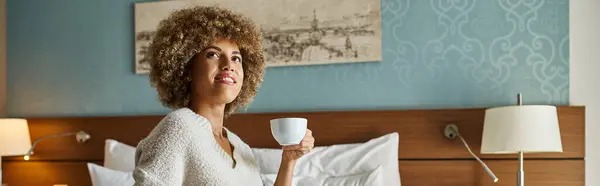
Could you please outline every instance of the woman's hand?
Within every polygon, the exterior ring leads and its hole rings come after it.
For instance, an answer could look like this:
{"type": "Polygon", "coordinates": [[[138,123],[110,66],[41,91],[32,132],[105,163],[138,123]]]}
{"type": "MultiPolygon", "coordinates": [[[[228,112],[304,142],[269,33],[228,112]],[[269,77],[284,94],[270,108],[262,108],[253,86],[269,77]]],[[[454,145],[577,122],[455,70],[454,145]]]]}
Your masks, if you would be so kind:
{"type": "Polygon", "coordinates": [[[300,144],[288,146],[284,146],[282,156],[281,162],[276,180],[273,186],[290,186],[292,181],[293,173],[296,161],[297,160],[307,153],[311,151],[314,146],[315,139],[312,135],[312,130],[307,129],[306,133],[303,139],[300,144]]]}
{"type": "Polygon", "coordinates": [[[303,156],[307,153],[311,151],[314,146],[315,139],[312,135],[312,131],[308,129],[307,129],[304,137],[300,143],[300,144],[288,146],[284,146],[283,149],[282,160],[291,161],[295,161],[303,156]]]}

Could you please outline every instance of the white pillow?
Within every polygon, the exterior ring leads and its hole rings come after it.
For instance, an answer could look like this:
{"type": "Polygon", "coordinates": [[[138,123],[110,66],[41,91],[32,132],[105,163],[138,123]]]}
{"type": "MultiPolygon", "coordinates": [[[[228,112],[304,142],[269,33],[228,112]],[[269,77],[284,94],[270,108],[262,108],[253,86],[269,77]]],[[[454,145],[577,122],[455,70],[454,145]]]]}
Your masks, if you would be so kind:
{"type": "MultiPolygon", "coordinates": [[[[291,186],[350,186],[383,186],[382,180],[382,176],[381,167],[377,167],[371,171],[364,173],[354,175],[342,176],[321,176],[317,177],[299,176],[295,176],[292,178],[292,182],[291,186]]],[[[265,186],[273,186],[276,180],[277,174],[261,174],[262,179],[265,186]]]]}
{"type": "Polygon", "coordinates": [[[319,185],[326,186],[383,186],[383,172],[381,171],[381,167],[378,167],[373,170],[367,173],[360,174],[356,175],[345,176],[331,177],[324,177],[323,182],[319,185]]]}
{"type": "MultiPolygon", "coordinates": [[[[302,177],[311,177],[328,176],[335,177],[359,174],[372,171],[378,167],[382,168],[382,182],[390,186],[401,186],[398,162],[398,133],[390,133],[363,143],[351,144],[342,144],[327,146],[315,147],[312,152],[299,159],[294,170],[295,176],[302,177]]],[[[254,148],[252,149],[258,165],[262,174],[276,174],[279,168],[279,163],[281,159],[281,149],[270,149],[254,148]]]]}
{"type": "MultiPolygon", "coordinates": [[[[342,144],[327,146],[315,147],[313,151],[297,161],[294,173],[295,177],[305,179],[314,178],[318,176],[337,177],[360,174],[372,171],[381,166],[382,182],[392,186],[400,186],[400,175],[398,167],[398,133],[391,133],[380,137],[372,139],[365,143],[347,144],[342,144]]],[[[135,165],[135,147],[130,146],[108,138],[105,142],[105,154],[104,167],[125,172],[133,172],[135,165]]],[[[252,148],[252,150],[262,175],[267,175],[271,174],[276,175],[278,171],[281,158],[281,149],[252,148]]]]}
{"type": "Polygon", "coordinates": [[[88,168],[91,180],[93,186],[132,186],[135,182],[132,175],[132,172],[125,172],[109,169],[93,163],[87,163],[88,168]]]}
{"type": "Polygon", "coordinates": [[[133,172],[135,165],[135,154],[136,148],[132,146],[128,145],[112,139],[105,140],[104,159],[104,167],[109,168],[115,170],[126,172],[133,172]]]}
{"type": "MultiPolygon", "coordinates": [[[[291,183],[291,186],[313,186],[320,185],[318,180],[316,178],[299,176],[293,176],[291,183]]],[[[261,174],[261,178],[264,186],[273,186],[276,180],[277,174],[261,174]]]]}

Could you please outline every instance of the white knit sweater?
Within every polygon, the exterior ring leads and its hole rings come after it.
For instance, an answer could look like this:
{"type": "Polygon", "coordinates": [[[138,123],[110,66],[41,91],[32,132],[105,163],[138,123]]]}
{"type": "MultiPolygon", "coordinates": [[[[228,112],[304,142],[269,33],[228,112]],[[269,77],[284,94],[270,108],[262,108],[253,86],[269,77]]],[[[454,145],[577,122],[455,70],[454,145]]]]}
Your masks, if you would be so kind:
{"type": "Polygon", "coordinates": [[[153,130],[150,135],[138,143],[135,156],[136,166],[133,172],[135,182],[134,186],[180,185],[199,186],[209,185],[214,186],[262,186],[261,177],[254,157],[251,148],[240,139],[237,135],[226,129],[228,138],[233,147],[233,155],[236,161],[236,165],[233,169],[233,159],[222,149],[213,136],[211,124],[207,119],[186,108],[182,108],[169,113],[153,130]]]}

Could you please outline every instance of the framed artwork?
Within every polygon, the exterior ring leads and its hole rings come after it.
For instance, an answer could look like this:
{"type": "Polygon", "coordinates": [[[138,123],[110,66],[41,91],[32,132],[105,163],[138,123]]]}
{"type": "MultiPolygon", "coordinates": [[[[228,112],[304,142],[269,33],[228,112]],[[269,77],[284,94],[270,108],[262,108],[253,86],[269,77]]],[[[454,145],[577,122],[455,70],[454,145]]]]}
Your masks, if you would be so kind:
{"type": "Polygon", "coordinates": [[[263,46],[267,67],[290,66],[329,64],[363,62],[381,62],[381,29],[380,0],[249,0],[245,1],[235,0],[174,0],[172,1],[144,2],[135,4],[135,65],[137,74],[144,74],[149,72],[149,63],[145,56],[148,45],[152,39],[154,31],[160,20],[166,18],[172,11],[198,5],[217,5],[241,13],[253,20],[261,28],[263,46]]]}

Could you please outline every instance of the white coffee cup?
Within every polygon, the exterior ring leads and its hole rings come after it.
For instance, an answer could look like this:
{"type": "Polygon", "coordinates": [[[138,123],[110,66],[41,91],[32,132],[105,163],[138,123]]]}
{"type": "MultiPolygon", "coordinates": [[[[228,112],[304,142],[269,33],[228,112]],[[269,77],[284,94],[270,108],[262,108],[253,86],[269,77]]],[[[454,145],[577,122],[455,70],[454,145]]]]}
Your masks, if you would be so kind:
{"type": "Polygon", "coordinates": [[[270,120],[271,132],[276,141],[282,146],[296,145],[300,143],[304,137],[306,133],[307,125],[307,118],[278,118],[270,120]]]}

